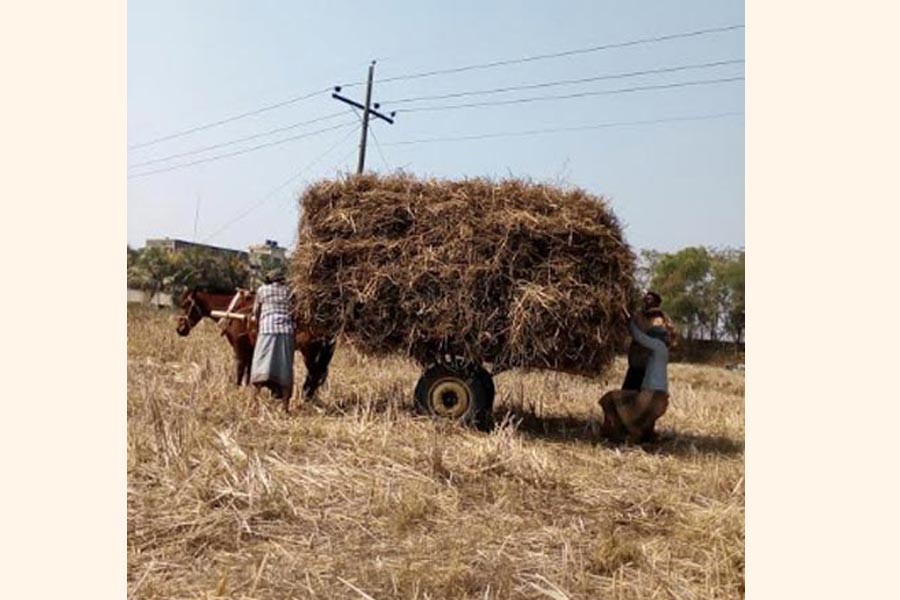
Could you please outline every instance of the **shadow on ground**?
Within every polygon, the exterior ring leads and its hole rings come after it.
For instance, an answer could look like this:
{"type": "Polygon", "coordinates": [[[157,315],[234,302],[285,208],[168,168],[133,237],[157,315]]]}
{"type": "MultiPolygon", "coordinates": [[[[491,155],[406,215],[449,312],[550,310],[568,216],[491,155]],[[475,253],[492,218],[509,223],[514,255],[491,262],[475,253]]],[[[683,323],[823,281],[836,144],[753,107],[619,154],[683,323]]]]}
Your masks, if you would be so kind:
{"type": "MultiPolygon", "coordinates": [[[[495,423],[501,423],[506,419],[517,425],[516,429],[523,435],[534,438],[561,442],[598,444],[609,447],[620,445],[600,439],[594,433],[589,419],[573,415],[565,416],[542,416],[517,408],[509,408],[494,413],[495,423]]],[[[671,455],[695,455],[699,454],[722,455],[741,455],[744,451],[744,441],[721,436],[687,433],[669,430],[661,430],[659,438],[656,442],[642,444],[642,448],[649,453],[671,455]]]]}
{"type": "MultiPolygon", "coordinates": [[[[495,410],[493,416],[494,428],[508,422],[522,435],[530,438],[569,444],[596,444],[612,448],[620,445],[599,438],[594,432],[590,418],[584,415],[538,415],[523,407],[504,407],[495,410]]],[[[702,454],[732,456],[742,455],[744,451],[744,441],[721,436],[661,429],[658,441],[640,445],[648,453],[665,455],[686,456],[702,454]]],[[[357,399],[345,399],[341,401],[322,404],[314,400],[305,402],[305,409],[334,416],[347,416],[361,412],[418,414],[410,404],[398,402],[379,401],[362,403],[357,399]]]]}

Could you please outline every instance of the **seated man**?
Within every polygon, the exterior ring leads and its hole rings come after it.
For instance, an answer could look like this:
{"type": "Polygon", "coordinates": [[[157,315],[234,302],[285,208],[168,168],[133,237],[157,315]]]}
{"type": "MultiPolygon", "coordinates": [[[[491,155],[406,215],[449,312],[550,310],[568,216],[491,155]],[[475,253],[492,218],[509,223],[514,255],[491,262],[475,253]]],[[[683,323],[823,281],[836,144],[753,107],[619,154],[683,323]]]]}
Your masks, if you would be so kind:
{"type": "Polygon", "coordinates": [[[615,390],[607,393],[599,400],[604,412],[604,420],[601,426],[601,434],[612,439],[627,437],[628,441],[635,443],[655,439],[656,435],[654,429],[655,423],[667,410],[669,398],[667,377],[668,349],[664,339],[667,335],[664,316],[659,311],[651,313],[649,328],[642,314],[636,314],[629,324],[629,328],[634,341],[647,349],[650,353],[643,379],[639,390],[615,390]],[[641,329],[649,329],[647,334],[641,329]]]}

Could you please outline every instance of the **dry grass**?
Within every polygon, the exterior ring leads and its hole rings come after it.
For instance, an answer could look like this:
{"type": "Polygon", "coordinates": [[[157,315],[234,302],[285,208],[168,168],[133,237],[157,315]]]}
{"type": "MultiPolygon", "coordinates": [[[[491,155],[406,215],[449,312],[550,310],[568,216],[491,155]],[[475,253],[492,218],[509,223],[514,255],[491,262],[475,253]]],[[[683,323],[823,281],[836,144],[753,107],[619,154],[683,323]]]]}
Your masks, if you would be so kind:
{"type": "MultiPolygon", "coordinates": [[[[735,598],[744,595],[743,375],[713,368],[684,365],[671,366],[673,405],[660,422],[665,438],[655,449],[613,448],[593,443],[587,423],[606,384],[555,373],[506,373],[497,378],[499,428],[489,435],[413,416],[410,393],[419,371],[407,359],[368,357],[339,346],[329,384],[315,403],[302,405],[288,418],[271,401],[230,385],[231,351],[208,322],[185,339],[176,338],[171,314],[130,308],[128,330],[128,588],[133,598],[735,598]]],[[[618,381],[624,365],[618,359],[610,377],[618,381]]]]}

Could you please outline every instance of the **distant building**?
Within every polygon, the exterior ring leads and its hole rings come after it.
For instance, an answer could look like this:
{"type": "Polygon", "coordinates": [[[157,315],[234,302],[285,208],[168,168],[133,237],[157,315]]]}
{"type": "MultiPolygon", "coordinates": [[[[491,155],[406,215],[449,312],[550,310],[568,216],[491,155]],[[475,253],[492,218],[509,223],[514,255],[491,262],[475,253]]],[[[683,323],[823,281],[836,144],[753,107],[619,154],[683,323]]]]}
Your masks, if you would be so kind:
{"type": "Polygon", "coordinates": [[[150,292],[137,289],[127,288],[127,303],[149,304],[158,307],[170,307],[174,306],[172,294],[164,292],[159,292],[151,297],[150,292]]]}
{"type": "Polygon", "coordinates": [[[194,249],[206,251],[212,253],[246,260],[250,258],[250,253],[243,251],[234,249],[215,246],[177,239],[163,238],[165,239],[147,239],[145,245],[146,248],[159,248],[171,252],[177,252],[194,249]]]}
{"type": "Polygon", "coordinates": [[[249,246],[249,260],[251,265],[257,267],[262,265],[267,259],[262,257],[282,263],[286,261],[286,248],[280,247],[276,241],[272,240],[267,240],[262,244],[249,246]]]}

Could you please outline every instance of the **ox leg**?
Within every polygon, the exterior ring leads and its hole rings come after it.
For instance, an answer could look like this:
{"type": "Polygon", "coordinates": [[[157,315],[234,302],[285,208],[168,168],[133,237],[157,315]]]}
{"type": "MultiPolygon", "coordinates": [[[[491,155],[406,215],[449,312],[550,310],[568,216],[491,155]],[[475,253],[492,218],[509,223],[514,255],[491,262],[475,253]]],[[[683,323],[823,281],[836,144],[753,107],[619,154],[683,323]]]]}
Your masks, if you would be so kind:
{"type": "Polygon", "coordinates": [[[315,363],[312,349],[308,347],[302,347],[301,352],[307,372],[305,378],[302,388],[302,394],[304,399],[310,399],[314,394],[318,386],[315,383],[314,371],[315,369],[315,363]]]}
{"type": "Polygon", "coordinates": [[[283,405],[285,413],[290,414],[290,403],[293,393],[294,388],[293,385],[290,385],[282,388],[283,396],[283,405]]]}
{"type": "Polygon", "coordinates": [[[242,384],[243,374],[244,367],[242,359],[238,353],[236,352],[234,357],[236,377],[236,384],[239,388],[242,384]]]}
{"type": "Polygon", "coordinates": [[[244,362],[242,358],[238,356],[234,356],[235,373],[237,374],[237,378],[234,383],[239,387],[244,384],[244,362]]]}
{"type": "Polygon", "coordinates": [[[243,364],[243,377],[244,385],[250,386],[251,382],[251,369],[253,353],[253,346],[248,343],[244,343],[242,354],[243,364]]]}
{"type": "Polygon", "coordinates": [[[303,395],[305,399],[309,399],[313,397],[318,388],[324,383],[327,378],[329,365],[333,357],[335,345],[335,341],[316,341],[308,346],[300,349],[307,369],[307,375],[303,387],[303,395]]]}

